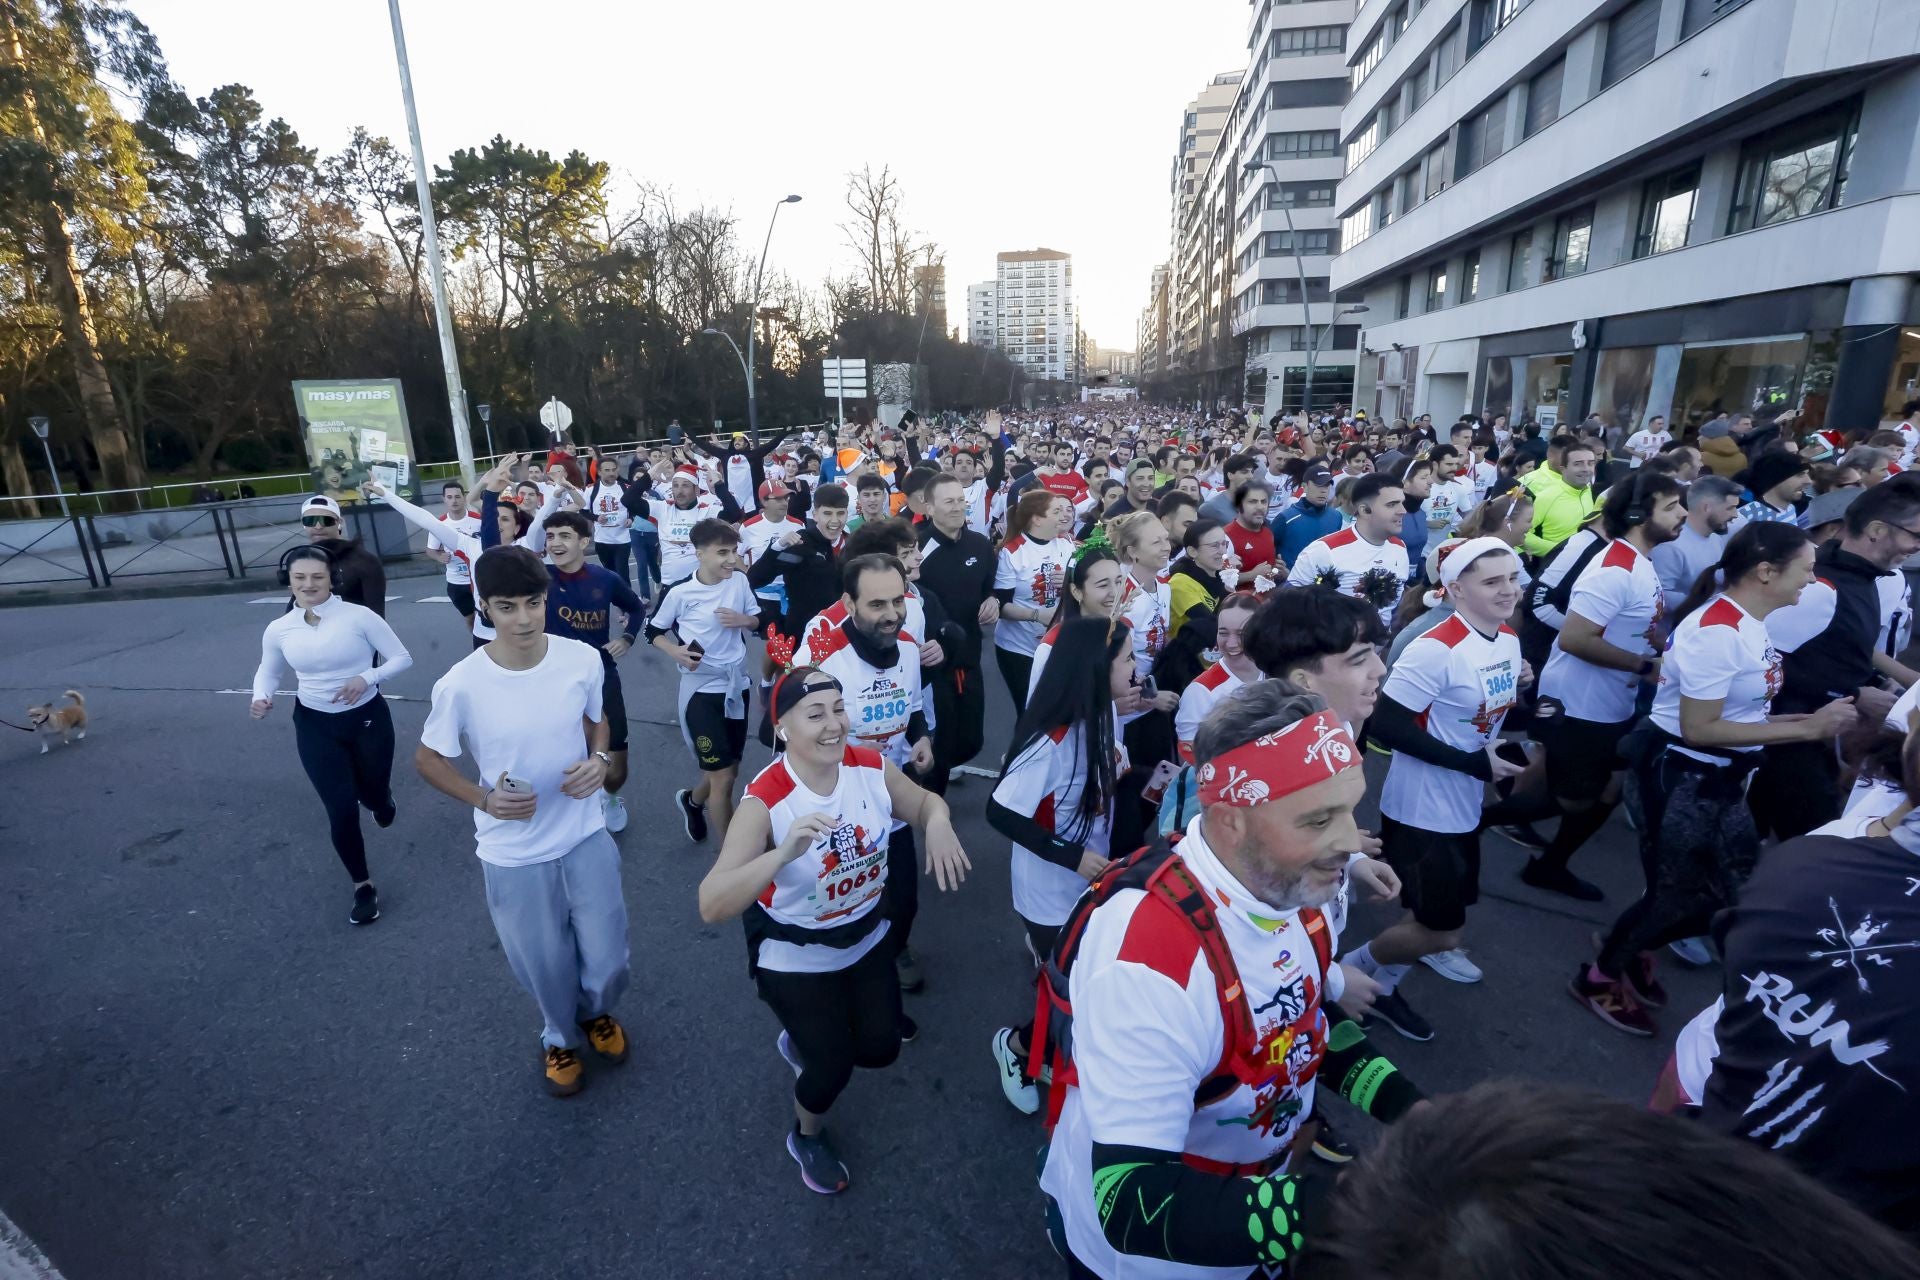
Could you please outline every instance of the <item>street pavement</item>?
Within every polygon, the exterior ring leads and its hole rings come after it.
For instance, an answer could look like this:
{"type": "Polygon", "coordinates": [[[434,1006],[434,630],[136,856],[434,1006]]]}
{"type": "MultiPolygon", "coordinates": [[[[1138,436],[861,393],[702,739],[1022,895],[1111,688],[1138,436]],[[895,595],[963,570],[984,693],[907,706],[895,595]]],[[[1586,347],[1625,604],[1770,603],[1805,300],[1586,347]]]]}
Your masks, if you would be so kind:
{"type": "MultiPolygon", "coordinates": [[[[387,614],[416,658],[394,683],[399,821],[368,839],[384,917],[365,930],[347,925],[350,892],[295,754],[288,695],[264,724],[246,717],[260,631],[279,609],[244,594],[0,610],[0,717],[24,724],[24,708],[73,687],[88,695],[93,724],[87,740],[40,755],[34,737],[0,728],[0,1027],[0,1208],[70,1280],[193,1277],[859,1277],[1048,1277],[1056,1274],[1033,1178],[1040,1126],[1003,1102],[987,1050],[992,1031],[1029,1011],[1028,965],[1008,894],[1007,847],[982,818],[990,781],[970,777],[950,796],[975,871],[955,895],[925,887],[915,942],[929,986],[907,1001],[923,1032],[889,1071],[858,1074],[829,1122],[853,1183],[836,1201],[808,1194],[784,1148],[792,1075],[774,1051],[775,1022],[752,995],[739,926],[701,923],[694,893],[716,850],[686,840],[671,799],[692,772],[673,722],[672,665],[651,649],[623,659],[634,763],[624,849],[634,982],[620,1010],[635,1051],[619,1069],[591,1061],[585,1093],[558,1101],[541,1092],[537,1015],[506,969],[488,919],[466,811],[423,785],[410,765],[434,679],[469,650],[461,622],[432,577],[394,582],[387,614]]],[[[1668,970],[1675,998],[1660,1039],[1636,1041],[1604,1027],[1565,995],[1566,978],[1638,880],[1630,833],[1617,820],[1575,865],[1609,891],[1596,907],[1547,897],[1517,883],[1521,851],[1490,835],[1469,944],[1488,979],[1465,988],[1418,968],[1402,989],[1440,1030],[1428,1045],[1376,1031],[1391,1055],[1430,1092],[1509,1075],[1644,1099],[1681,1023],[1715,994],[1711,974],[1668,970]]],[[[1012,723],[994,673],[988,741],[1002,748],[1012,723]]],[[[1389,910],[1362,905],[1348,930],[1352,946],[1390,918],[1389,910]]],[[[1375,1125],[1336,1104],[1343,1131],[1365,1145],[1375,1125]]]]}

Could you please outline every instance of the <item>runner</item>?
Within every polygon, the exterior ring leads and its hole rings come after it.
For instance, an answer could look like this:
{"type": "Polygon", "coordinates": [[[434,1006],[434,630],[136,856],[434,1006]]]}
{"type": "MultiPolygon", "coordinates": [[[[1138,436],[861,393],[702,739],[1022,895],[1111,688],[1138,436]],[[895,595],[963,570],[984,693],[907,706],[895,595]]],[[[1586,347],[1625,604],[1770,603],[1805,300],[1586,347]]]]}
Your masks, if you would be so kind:
{"type": "MultiPolygon", "coordinates": [[[[1111,547],[1102,543],[1084,544],[1075,554],[1061,600],[1053,615],[1052,624],[1036,646],[1029,685],[1029,695],[1038,685],[1041,675],[1051,656],[1053,645],[1066,622],[1083,616],[1130,625],[1120,612],[1120,603],[1125,593],[1128,580],[1124,569],[1111,547]]],[[[1138,689],[1132,698],[1119,700],[1118,706],[1123,713],[1139,709],[1138,689]]]]}
{"type": "MultiPolygon", "coordinates": [[[[332,563],[335,592],[343,601],[365,607],[383,617],[386,600],[386,581],[382,560],[355,540],[342,538],[343,514],[338,502],[324,495],[315,495],[305,500],[300,512],[300,519],[309,545],[324,552],[332,563]]],[[[290,599],[288,609],[295,607],[290,599]]]]}
{"type": "Polygon", "coordinates": [[[1781,686],[1781,660],[1768,635],[1767,617],[1794,602],[1814,575],[1814,552],[1804,532],[1790,523],[1761,521],[1747,525],[1730,539],[1719,568],[1727,587],[1716,595],[1708,574],[1690,596],[1665,657],[1651,717],[1631,749],[1643,818],[1642,859],[1647,881],[1644,895],[1616,920],[1592,965],[1583,965],[1570,984],[1570,993],[1604,1022],[1630,1034],[1648,1036],[1658,1029],[1646,1007],[1662,1007],[1667,997],[1654,974],[1650,952],[1667,942],[1706,934],[1713,913],[1732,904],[1756,862],[1760,841],[1747,800],[1749,776],[1760,761],[1760,747],[1777,741],[1829,744],[1856,717],[1851,697],[1834,698],[1810,715],[1777,717],[1769,705],[1781,686]]]}
{"type": "Polygon", "coordinates": [[[1404,516],[1404,492],[1383,475],[1365,475],[1353,480],[1345,493],[1355,515],[1352,527],[1315,539],[1294,559],[1287,580],[1288,586],[1327,585],[1367,602],[1380,612],[1382,622],[1389,625],[1411,572],[1406,548],[1399,534],[1404,516]]]}
{"type": "Polygon", "coordinates": [[[1124,517],[1111,526],[1113,545],[1127,574],[1119,609],[1131,627],[1138,683],[1145,707],[1121,716],[1122,731],[1130,756],[1146,767],[1177,758],[1172,713],[1178,708],[1179,690],[1158,688],[1153,679],[1155,665],[1170,639],[1171,591],[1158,577],[1167,563],[1169,544],[1166,531],[1156,518],[1144,513],[1124,517]]]}
{"type": "Polygon", "coordinates": [[[1519,600],[1518,557],[1504,541],[1490,536],[1461,544],[1439,561],[1439,587],[1455,604],[1456,613],[1409,645],[1383,684],[1367,730],[1394,753],[1380,800],[1383,855],[1402,881],[1405,916],[1343,962],[1375,978],[1381,989],[1372,1012],[1410,1040],[1431,1040],[1434,1030],[1397,989],[1412,965],[1420,960],[1454,981],[1475,982],[1482,976],[1460,948],[1468,908],[1478,900],[1480,810],[1487,782],[1518,775],[1525,766],[1501,753],[1499,727],[1530,675],[1521,659],[1517,637],[1505,623],[1519,600]]]}
{"type": "Polygon", "coordinates": [[[993,594],[1001,603],[994,638],[997,661],[1017,715],[1024,713],[1035,649],[1061,599],[1062,586],[1075,549],[1060,521],[1065,502],[1042,489],[1020,497],[1009,519],[1008,540],[999,548],[993,594]]]}
{"type": "Polygon", "coordinates": [[[379,898],[370,878],[358,811],[364,805],[380,828],[390,827],[397,816],[391,783],[395,731],[380,686],[412,665],[412,658],[389,624],[372,610],[333,596],[331,559],[321,549],[309,546],[290,553],[286,565],[295,608],[274,619],[263,632],[261,660],[253,679],[250,715],[257,721],[272,712],[275,693],[289,668],[297,675],[297,699],[293,715],[299,758],[327,814],[332,847],[355,884],[349,923],[362,926],[380,918],[379,898]]]}
{"type": "Polygon", "coordinates": [[[937,794],[945,795],[952,770],[974,758],[984,743],[985,685],[981,665],[982,627],[998,618],[1000,602],[991,592],[997,564],[993,546],[968,523],[966,489],[956,476],[938,475],[926,487],[929,519],[920,526],[920,587],[929,599],[937,599],[952,628],[943,666],[926,676],[938,730],[935,736],[936,766],[924,785],[937,794]]]}
{"type": "Polygon", "coordinates": [[[1230,590],[1227,579],[1250,586],[1257,579],[1237,568],[1228,569],[1236,550],[1228,530],[1215,521],[1202,517],[1188,526],[1183,543],[1185,553],[1174,564],[1167,578],[1169,594],[1170,639],[1177,641],[1189,621],[1212,617],[1230,590]]]}
{"type": "MultiPolygon", "coordinates": [[[[762,617],[771,624],[782,618],[786,611],[784,581],[778,574],[765,583],[756,582],[752,571],[755,564],[767,555],[775,543],[787,545],[790,538],[797,541],[806,529],[805,524],[789,515],[790,492],[782,481],[764,481],[757,488],[760,510],[740,524],[740,556],[761,606],[762,617]]],[[[779,667],[771,651],[763,651],[760,684],[763,706],[771,705],[767,696],[779,667]]],[[[762,730],[763,742],[771,729],[763,723],[762,730]]]]}
{"type": "Polygon", "coordinates": [[[625,487],[620,483],[615,469],[609,462],[596,465],[594,480],[584,494],[584,509],[592,524],[592,550],[600,565],[627,581],[628,567],[632,554],[632,532],[635,518],[624,503],[625,487]]]}
{"type": "Polygon", "coordinates": [[[1250,582],[1256,575],[1275,581],[1283,580],[1287,569],[1276,553],[1274,536],[1267,518],[1271,494],[1270,486],[1256,481],[1244,481],[1234,492],[1235,517],[1226,527],[1240,573],[1250,582]]]}
{"type": "Polygon", "coordinates": [[[670,497],[664,500],[645,491],[637,484],[626,489],[622,502],[636,519],[651,519],[657,524],[660,541],[662,591],[692,577],[701,560],[691,539],[691,530],[701,521],[720,518],[724,511],[718,497],[701,491],[699,470],[691,464],[683,464],[675,469],[670,482],[670,497]]]}
{"type": "Polygon", "coordinates": [[[585,1074],[577,1050],[583,1040],[609,1063],[626,1061],[627,1035],[612,1013],[629,980],[628,930],[617,848],[605,828],[604,808],[598,800],[609,762],[602,698],[603,662],[589,645],[545,633],[548,568],[525,547],[493,547],[474,561],[477,603],[494,621],[500,635],[456,664],[436,684],[414,764],[429,785],[472,808],[490,915],[508,964],[541,1012],[545,1089],[556,1097],[579,1093],[585,1074]],[[464,748],[472,751],[477,783],[454,766],[464,748]]]}
{"type": "Polygon", "coordinates": [[[1685,502],[1687,517],[1675,538],[1656,546],[1650,554],[1661,583],[1665,612],[1674,614],[1702,573],[1717,565],[1724,550],[1730,527],[1739,510],[1741,489],[1738,483],[1713,475],[1699,477],[1687,488],[1685,502]]]}
{"type": "Polygon", "coordinates": [[[1301,489],[1299,498],[1286,508],[1275,525],[1278,559],[1289,565],[1296,565],[1308,546],[1318,538],[1338,532],[1342,527],[1342,515],[1332,504],[1332,475],[1325,463],[1314,461],[1306,464],[1301,473],[1301,489]]]}
{"type": "Polygon", "coordinates": [[[738,562],[739,531],[720,519],[703,519],[688,529],[687,537],[699,561],[692,575],[667,587],[645,629],[650,643],[673,659],[681,668],[678,703],[681,731],[702,777],[698,785],[675,792],[688,838],[698,844],[706,838],[710,818],[724,843],[734,805],[732,794],[747,736],[747,654],[744,635],[760,627],[760,607],[738,562]]]}
{"type": "Polygon", "coordinates": [[[1254,614],[1262,606],[1259,598],[1249,591],[1231,593],[1222,601],[1217,612],[1215,637],[1219,660],[1207,668],[1182,691],[1175,715],[1175,734],[1179,761],[1191,763],[1193,741],[1203,720],[1218,703],[1244,684],[1262,679],[1260,671],[1244,648],[1244,635],[1254,614]]]}
{"type": "MultiPolygon", "coordinates": [[[[471,581],[471,560],[459,547],[458,539],[443,539],[436,534],[430,534],[426,550],[428,557],[445,566],[446,593],[462,617],[464,626],[470,630],[475,610],[471,581]]],[[[465,488],[458,480],[448,480],[443,486],[443,513],[439,520],[452,532],[478,537],[480,518],[469,510],[465,488]]]]}
{"type": "Polygon", "coordinates": [[[1058,1113],[1041,1180],[1049,1201],[1050,1234],[1075,1278],[1236,1276],[1289,1261],[1305,1244],[1300,1225],[1307,1186],[1287,1172],[1290,1149],[1321,1079],[1375,1118],[1392,1121],[1421,1095],[1328,1001],[1339,997],[1344,981],[1331,959],[1338,937],[1325,911],[1340,895],[1349,852],[1359,837],[1352,814],[1364,791],[1360,751],[1319,700],[1271,681],[1244,687],[1211,714],[1196,740],[1204,808],[1173,852],[1162,842],[1115,865],[1081,901],[1055,948],[1043,997],[1051,1038],[1058,1018],[1071,1008],[1071,1048],[1048,1041],[1058,1113]]]}
{"type": "Polygon", "coordinates": [[[1284,680],[1323,699],[1351,734],[1358,731],[1373,713],[1385,668],[1379,654],[1387,636],[1372,606],[1324,586],[1281,590],[1263,602],[1243,632],[1242,646],[1263,678],[1284,680]]]}
{"type": "Polygon", "coordinates": [[[859,1065],[874,1070],[890,1065],[917,1030],[902,1009],[900,988],[891,969],[890,917],[882,907],[890,877],[887,832],[900,822],[920,829],[927,843],[929,870],[942,890],[957,888],[971,867],[954,833],[945,803],[915,785],[880,754],[850,743],[848,714],[838,682],[818,668],[800,666],[785,674],[774,688],[774,716],[782,754],[750,783],[713,867],[699,886],[700,914],[708,924],[743,915],[749,953],[749,973],[782,1027],[776,1048],[795,1073],[795,1122],[785,1141],[810,1191],[835,1195],[849,1186],[849,1174],[827,1139],[823,1120],[859,1065]]]}

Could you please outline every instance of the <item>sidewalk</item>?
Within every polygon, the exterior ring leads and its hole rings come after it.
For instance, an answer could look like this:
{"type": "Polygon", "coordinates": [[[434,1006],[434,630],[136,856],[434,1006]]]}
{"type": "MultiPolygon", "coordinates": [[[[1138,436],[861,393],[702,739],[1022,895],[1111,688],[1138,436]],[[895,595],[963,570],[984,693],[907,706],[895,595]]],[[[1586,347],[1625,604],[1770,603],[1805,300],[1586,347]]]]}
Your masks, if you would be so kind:
{"type": "MultiPolygon", "coordinates": [[[[17,588],[0,587],[0,609],[83,603],[236,594],[268,595],[287,591],[277,583],[273,566],[252,570],[247,577],[233,578],[218,570],[201,573],[180,573],[157,578],[136,578],[104,588],[92,588],[84,581],[17,588]]],[[[421,557],[389,562],[384,565],[389,583],[421,578],[442,578],[443,566],[421,557]]],[[[0,1271],[0,1280],[12,1280],[4,1271],[0,1271]]]]}

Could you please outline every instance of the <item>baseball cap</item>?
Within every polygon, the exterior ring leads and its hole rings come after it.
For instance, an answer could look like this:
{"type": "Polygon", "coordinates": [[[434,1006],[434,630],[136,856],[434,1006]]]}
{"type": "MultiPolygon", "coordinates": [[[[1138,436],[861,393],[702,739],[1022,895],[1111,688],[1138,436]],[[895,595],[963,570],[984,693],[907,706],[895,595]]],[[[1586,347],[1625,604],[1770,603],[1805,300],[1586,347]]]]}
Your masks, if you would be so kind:
{"type": "Polygon", "coordinates": [[[777,481],[769,480],[763,482],[758,488],[758,497],[763,500],[789,497],[789,491],[783,483],[777,481]]]}
{"type": "Polygon", "coordinates": [[[300,510],[301,518],[311,515],[328,515],[337,522],[343,518],[340,506],[333,498],[323,495],[313,495],[307,499],[300,510]]]}
{"type": "Polygon", "coordinates": [[[1315,463],[1308,466],[1302,473],[1302,481],[1304,485],[1330,485],[1332,481],[1332,474],[1329,468],[1323,463],[1315,463]]]}

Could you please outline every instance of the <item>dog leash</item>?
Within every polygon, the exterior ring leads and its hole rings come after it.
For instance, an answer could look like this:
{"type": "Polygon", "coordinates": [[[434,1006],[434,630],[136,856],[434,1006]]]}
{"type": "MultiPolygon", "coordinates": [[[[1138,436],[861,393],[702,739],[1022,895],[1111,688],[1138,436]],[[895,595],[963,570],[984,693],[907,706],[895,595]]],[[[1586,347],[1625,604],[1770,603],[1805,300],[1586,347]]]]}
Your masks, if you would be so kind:
{"type": "Polygon", "coordinates": [[[0,718],[0,725],[26,732],[36,732],[31,726],[24,726],[18,725],[0,718]]]}

